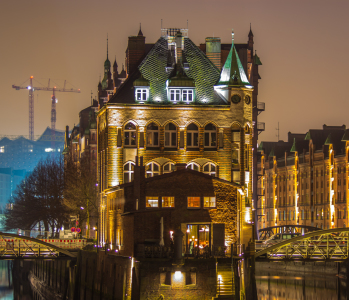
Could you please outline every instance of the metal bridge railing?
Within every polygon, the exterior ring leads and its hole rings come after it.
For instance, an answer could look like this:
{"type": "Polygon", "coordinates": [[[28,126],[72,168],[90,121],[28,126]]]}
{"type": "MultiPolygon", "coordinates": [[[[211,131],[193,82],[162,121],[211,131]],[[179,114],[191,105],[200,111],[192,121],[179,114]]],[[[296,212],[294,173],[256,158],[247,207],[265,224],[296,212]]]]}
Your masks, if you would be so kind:
{"type": "Polygon", "coordinates": [[[320,261],[329,260],[345,260],[349,258],[349,228],[335,228],[337,229],[322,230],[311,232],[307,234],[281,242],[256,252],[255,258],[278,261],[283,260],[316,260],[320,261]]]}

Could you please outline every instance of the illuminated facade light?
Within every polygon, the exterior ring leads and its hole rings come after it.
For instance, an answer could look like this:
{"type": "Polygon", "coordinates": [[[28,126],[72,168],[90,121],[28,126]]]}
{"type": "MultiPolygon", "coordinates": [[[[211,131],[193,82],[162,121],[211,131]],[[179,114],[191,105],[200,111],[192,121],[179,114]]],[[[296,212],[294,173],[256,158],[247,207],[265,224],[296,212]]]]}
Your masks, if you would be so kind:
{"type": "Polygon", "coordinates": [[[174,279],[178,281],[182,279],[182,272],[180,271],[175,271],[174,278],[174,279]]]}

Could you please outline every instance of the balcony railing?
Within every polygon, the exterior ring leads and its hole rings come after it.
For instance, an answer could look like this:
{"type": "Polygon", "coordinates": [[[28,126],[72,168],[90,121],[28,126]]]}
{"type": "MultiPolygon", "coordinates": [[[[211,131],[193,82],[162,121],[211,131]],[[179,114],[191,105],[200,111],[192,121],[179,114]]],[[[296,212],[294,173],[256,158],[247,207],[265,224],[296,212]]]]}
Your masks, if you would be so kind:
{"type": "Polygon", "coordinates": [[[265,129],[265,123],[263,122],[258,122],[257,125],[257,130],[260,131],[264,131],[265,129]]]}
{"type": "Polygon", "coordinates": [[[265,111],[265,103],[263,102],[257,102],[257,108],[258,114],[259,114],[264,111],[265,111]]]}

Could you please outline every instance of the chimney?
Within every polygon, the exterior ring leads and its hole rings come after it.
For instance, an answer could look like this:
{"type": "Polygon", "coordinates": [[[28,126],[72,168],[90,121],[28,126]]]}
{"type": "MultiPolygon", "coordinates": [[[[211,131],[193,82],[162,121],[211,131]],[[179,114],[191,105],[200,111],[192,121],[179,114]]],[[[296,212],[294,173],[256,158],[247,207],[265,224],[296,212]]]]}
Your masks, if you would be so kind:
{"type": "Polygon", "coordinates": [[[206,55],[216,67],[220,70],[221,70],[221,40],[218,36],[217,38],[213,37],[207,37],[205,41],[206,41],[206,55]]]}
{"type": "Polygon", "coordinates": [[[141,186],[145,179],[145,168],[143,165],[143,159],[142,155],[141,157],[136,156],[136,164],[134,168],[134,182],[133,180],[134,194],[135,200],[136,200],[140,201],[141,197],[141,186]]]}
{"type": "Polygon", "coordinates": [[[181,62],[182,60],[182,34],[179,30],[176,34],[175,40],[176,46],[176,62],[177,64],[181,62]]]}
{"type": "Polygon", "coordinates": [[[137,36],[132,36],[128,38],[128,47],[126,51],[126,69],[127,75],[129,75],[135,71],[144,56],[145,52],[145,38],[142,34],[137,36]]]}

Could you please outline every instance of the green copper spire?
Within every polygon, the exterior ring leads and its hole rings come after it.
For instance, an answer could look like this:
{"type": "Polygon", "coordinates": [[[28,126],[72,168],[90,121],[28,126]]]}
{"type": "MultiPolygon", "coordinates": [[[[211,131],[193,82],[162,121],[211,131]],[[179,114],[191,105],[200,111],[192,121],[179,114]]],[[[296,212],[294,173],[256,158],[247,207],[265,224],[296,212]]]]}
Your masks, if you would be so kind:
{"type": "Polygon", "coordinates": [[[325,146],[326,145],[332,144],[331,133],[330,133],[327,138],[325,142],[325,146]]]}
{"type": "Polygon", "coordinates": [[[349,141],[349,130],[346,130],[341,140],[344,141],[349,141]]]}
{"type": "Polygon", "coordinates": [[[291,148],[290,152],[297,152],[296,145],[295,137],[294,139],[293,144],[291,148]]]}
{"type": "Polygon", "coordinates": [[[261,142],[258,147],[257,151],[262,151],[264,146],[263,143],[264,142],[261,142]]]}
{"type": "Polygon", "coordinates": [[[255,54],[253,60],[254,58],[254,64],[257,65],[262,65],[262,63],[255,50],[255,54]]]}
{"type": "Polygon", "coordinates": [[[305,140],[311,140],[311,138],[310,131],[308,131],[305,137],[305,140]]]}
{"type": "Polygon", "coordinates": [[[274,157],[275,156],[274,151],[274,146],[269,154],[269,157],[274,157]]]}
{"type": "Polygon", "coordinates": [[[238,54],[234,45],[234,31],[232,31],[232,45],[229,53],[225,63],[222,69],[220,79],[218,85],[230,85],[241,86],[250,85],[240,60],[238,54]]]}

